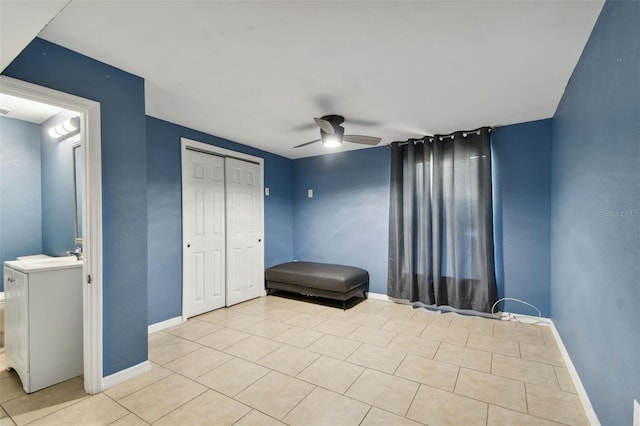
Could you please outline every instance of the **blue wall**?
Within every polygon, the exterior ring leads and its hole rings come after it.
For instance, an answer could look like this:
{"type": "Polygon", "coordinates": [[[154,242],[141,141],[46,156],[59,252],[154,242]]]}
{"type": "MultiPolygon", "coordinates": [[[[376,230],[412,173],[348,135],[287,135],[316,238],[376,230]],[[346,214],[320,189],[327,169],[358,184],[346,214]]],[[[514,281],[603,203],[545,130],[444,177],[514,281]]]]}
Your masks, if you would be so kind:
{"type": "Polygon", "coordinates": [[[640,24],[640,2],[607,1],[568,85],[554,117],[552,159],[551,315],[603,425],[632,424],[633,398],[640,399],[640,260],[640,24]]]}
{"type": "MultiPolygon", "coordinates": [[[[0,261],[15,260],[17,256],[36,254],[42,253],[41,161],[41,152],[40,125],[4,117],[0,117],[0,261]]],[[[4,274],[0,270],[0,291],[4,291],[4,274]]]]}
{"type": "Polygon", "coordinates": [[[49,130],[66,119],[78,115],[69,111],[63,111],[41,124],[42,153],[42,253],[52,256],[64,256],[66,251],[76,248],[75,240],[74,219],[74,190],[73,157],[72,145],[79,142],[79,137],[72,137],[59,141],[48,134],[49,130]]]}
{"type": "Polygon", "coordinates": [[[101,112],[103,215],[103,347],[104,375],[108,375],[147,360],[147,211],[146,130],[143,79],[36,37],[4,71],[5,75],[100,102],[101,112]]]}
{"type": "Polygon", "coordinates": [[[370,292],[387,294],[388,234],[390,167],[390,151],[388,147],[379,147],[294,160],[294,258],[301,261],[312,261],[334,263],[360,267],[370,272],[370,292]],[[313,198],[307,198],[307,189],[313,189],[313,198]]]}
{"type": "MultiPolygon", "coordinates": [[[[494,204],[494,225],[496,264],[496,276],[500,297],[516,298],[537,306],[545,317],[550,316],[550,217],[551,119],[499,127],[492,134],[492,161],[494,204]]],[[[516,302],[506,301],[503,310],[537,316],[537,311],[516,302]]]]}
{"type": "Polygon", "coordinates": [[[149,285],[148,298],[149,309],[147,322],[151,324],[181,315],[182,305],[181,299],[182,287],[182,257],[181,242],[182,238],[181,195],[181,137],[264,158],[264,173],[265,187],[270,187],[270,196],[265,197],[265,267],[292,260],[293,256],[293,242],[292,225],[293,221],[292,184],[292,160],[252,148],[151,117],[147,117],[148,177],[148,281],[149,285]]]}

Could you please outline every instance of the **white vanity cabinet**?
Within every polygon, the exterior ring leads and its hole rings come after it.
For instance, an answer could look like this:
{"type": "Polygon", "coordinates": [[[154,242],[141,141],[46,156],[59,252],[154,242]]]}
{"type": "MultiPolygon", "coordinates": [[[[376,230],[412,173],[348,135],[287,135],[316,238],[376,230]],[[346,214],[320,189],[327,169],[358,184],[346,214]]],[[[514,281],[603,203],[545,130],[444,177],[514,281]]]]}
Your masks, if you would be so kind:
{"type": "Polygon", "coordinates": [[[5,292],[5,355],[7,368],[13,368],[18,374],[22,382],[25,392],[30,393],[83,374],[82,319],[82,262],[65,258],[61,261],[54,260],[26,261],[17,260],[4,262],[5,292]]]}
{"type": "Polygon", "coordinates": [[[28,351],[28,330],[26,317],[28,305],[28,276],[21,272],[5,267],[4,272],[5,281],[4,286],[5,296],[7,300],[12,300],[12,303],[6,303],[5,312],[5,348],[6,356],[12,358],[16,370],[27,371],[27,361],[25,356],[28,351]]]}

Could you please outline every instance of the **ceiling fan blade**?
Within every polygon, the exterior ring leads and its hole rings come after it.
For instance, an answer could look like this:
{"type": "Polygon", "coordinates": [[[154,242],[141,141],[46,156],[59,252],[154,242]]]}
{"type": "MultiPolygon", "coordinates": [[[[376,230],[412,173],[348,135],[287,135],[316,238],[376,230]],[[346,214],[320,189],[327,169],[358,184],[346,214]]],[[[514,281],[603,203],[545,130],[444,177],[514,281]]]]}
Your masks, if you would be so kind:
{"type": "Polygon", "coordinates": [[[309,123],[301,125],[292,128],[292,131],[304,131],[313,130],[318,128],[318,125],[315,123],[309,123]]]}
{"type": "Polygon", "coordinates": [[[332,124],[328,121],[324,119],[320,118],[314,118],[315,121],[318,126],[326,133],[332,135],[336,132],[332,124]]]}
{"type": "Polygon", "coordinates": [[[322,139],[317,139],[315,140],[298,145],[293,147],[294,148],[298,148],[306,146],[314,143],[322,141],[320,140],[322,139]]]}
{"type": "Polygon", "coordinates": [[[352,119],[349,118],[345,120],[348,125],[354,124],[352,125],[367,126],[378,126],[382,125],[382,123],[377,121],[366,120],[352,119]]]}
{"type": "Polygon", "coordinates": [[[377,145],[381,140],[381,138],[369,136],[357,135],[344,135],[343,140],[349,142],[358,144],[371,145],[377,145]]]}

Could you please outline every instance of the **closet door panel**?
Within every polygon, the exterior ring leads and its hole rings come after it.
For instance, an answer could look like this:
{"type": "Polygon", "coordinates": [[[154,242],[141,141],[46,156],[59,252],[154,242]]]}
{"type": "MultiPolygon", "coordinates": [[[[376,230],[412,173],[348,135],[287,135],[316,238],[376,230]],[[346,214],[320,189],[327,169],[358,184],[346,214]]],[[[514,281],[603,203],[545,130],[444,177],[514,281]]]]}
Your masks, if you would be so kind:
{"type": "Polygon", "coordinates": [[[260,296],[262,291],[264,264],[263,258],[260,254],[262,249],[262,184],[259,164],[252,163],[231,158],[225,158],[227,211],[227,252],[229,256],[227,264],[227,306],[231,305],[260,296]]]}
{"type": "Polygon", "coordinates": [[[183,293],[186,318],[190,317],[225,306],[225,215],[224,158],[196,151],[186,150],[187,164],[183,173],[183,251],[184,255],[183,268],[183,293]]]}

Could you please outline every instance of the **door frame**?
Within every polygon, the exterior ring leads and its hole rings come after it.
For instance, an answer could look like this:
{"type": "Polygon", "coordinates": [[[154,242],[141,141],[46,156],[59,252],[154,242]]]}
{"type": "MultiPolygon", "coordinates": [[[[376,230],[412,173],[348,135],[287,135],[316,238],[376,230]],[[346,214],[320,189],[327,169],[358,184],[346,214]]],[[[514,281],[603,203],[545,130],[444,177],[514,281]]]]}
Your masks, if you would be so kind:
{"type": "Polygon", "coordinates": [[[93,394],[102,391],[103,371],[103,335],[102,331],[103,321],[103,267],[102,244],[103,233],[102,222],[102,179],[101,156],[101,124],[100,103],[90,100],[9,77],[0,76],[0,93],[7,94],[18,97],[52,105],[79,113],[81,120],[81,139],[84,145],[83,153],[84,171],[82,179],[83,187],[82,212],[83,254],[83,291],[83,339],[84,387],[86,392],[93,394]]]}
{"type": "MultiPolygon", "coordinates": [[[[261,189],[263,200],[261,204],[260,219],[260,233],[263,237],[265,243],[264,231],[264,159],[259,157],[227,149],[182,137],[181,140],[181,183],[182,205],[184,206],[184,199],[183,182],[185,181],[187,168],[185,154],[188,149],[223,157],[229,157],[258,164],[262,185],[261,189]]],[[[183,219],[181,219],[182,225],[182,240],[181,244],[182,258],[182,323],[187,321],[186,313],[185,288],[185,270],[186,254],[184,248],[185,228],[183,219]]],[[[264,250],[265,244],[263,243],[259,254],[262,258],[264,265],[264,250]]],[[[261,294],[266,295],[264,288],[261,294]]]]}

